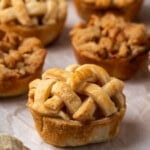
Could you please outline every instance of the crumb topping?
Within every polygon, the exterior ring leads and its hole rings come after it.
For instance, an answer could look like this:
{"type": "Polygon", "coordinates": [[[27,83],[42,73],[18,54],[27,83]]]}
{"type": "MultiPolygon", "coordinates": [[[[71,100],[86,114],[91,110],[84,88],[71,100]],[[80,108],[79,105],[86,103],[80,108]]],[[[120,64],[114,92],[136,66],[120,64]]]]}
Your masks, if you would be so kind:
{"type": "Polygon", "coordinates": [[[44,60],[46,52],[42,48],[41,42],[38,39],[34,38],[28,38],[24,39],[16,34],[14,33],[6,33],[2,31],[0,31],[0,70],[1,74],[0,75],[0,79],[4,79],[13,77],[17,77],[17,78],[25,76],[33,73],[40,67],[44,60]]]}
{"type": "Polygon", "coordinates": [[[146,51],[150,48],[150,46],[147,33],[146,28],[143,24],[139,24],[128,22],[126,22],[123,18],[114,16],[113,14],[106,14],[104,17],[100,18],[96,16],[92,16],[90,20],[87,24],[80,24],[74,27],[70,34],[71,34],[72,38],[73,45],[74,45],[76,49],[82,53],[88,53],[93,56],[99,58],[104,58],[102,59],[117,57],[121,58],[130,57],[132,58],[146,51]]]}

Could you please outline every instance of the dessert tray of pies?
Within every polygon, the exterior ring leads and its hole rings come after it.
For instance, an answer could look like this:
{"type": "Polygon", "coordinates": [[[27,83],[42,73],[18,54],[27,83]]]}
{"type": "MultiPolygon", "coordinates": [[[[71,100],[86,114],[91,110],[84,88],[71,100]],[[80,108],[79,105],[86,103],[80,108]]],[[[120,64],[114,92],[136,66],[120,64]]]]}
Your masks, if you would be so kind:
{"type": "Polygon", "coordinates": [[[102,149],[117,150],[150,150],[150,44],[150,1],[146,0],[68,0],[0,0],[0,150],[59,150],[63,149],[92,150],[102,149]]]}

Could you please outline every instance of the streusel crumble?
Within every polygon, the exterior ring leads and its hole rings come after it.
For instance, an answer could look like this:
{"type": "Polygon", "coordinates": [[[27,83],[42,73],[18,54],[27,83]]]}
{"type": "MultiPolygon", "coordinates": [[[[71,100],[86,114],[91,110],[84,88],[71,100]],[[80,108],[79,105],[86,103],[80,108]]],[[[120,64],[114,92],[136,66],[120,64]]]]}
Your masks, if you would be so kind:
{"type": "Polygon", "coordinates": [[[41,71],[43,65],[46,52],[42,47],[41,41],[35,38],[28,38],[24,39],[23,37],[19,36],[15,33],[7,33],[1,30],[0,33],[0,84],[0,96],[8,96],[22,94],[22,92],[26,91],[28,86],[29,81],[30,79],[30,81],[36,77],[38,77],[41,71]],[[23,81],[27,83],[22,83],[25,85],[21,85],[21,80],[25,80],[23,81]]]}

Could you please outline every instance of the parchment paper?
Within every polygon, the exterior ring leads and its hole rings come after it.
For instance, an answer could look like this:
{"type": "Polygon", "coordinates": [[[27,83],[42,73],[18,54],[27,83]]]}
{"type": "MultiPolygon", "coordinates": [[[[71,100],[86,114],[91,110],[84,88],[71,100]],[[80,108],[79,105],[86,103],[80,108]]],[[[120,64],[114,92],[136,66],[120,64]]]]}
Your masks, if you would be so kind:
{"type": "MultiPolygon", "coordinates": [[[[121,125],[119,134],[113,141],[99,144],[94,144],[86,146],[75,148],[69,148],[67,149],[89,150],[87,149],[96,150],[100,149],[105,150],[150,150],[150,73],[148,73],[147,68],[143,68],[139,73],[130,80],[125,82],[125,88],[124,92],[126,96],[127,104],[127,111],[124,119],[121,125]]],[[[50,150],[61,149],[47,144],[40,138],[34,127],[34,123],[32,119],[31,115],[28,109],[25,105],[27,101],[27,94],[15,98],[0,100],[0,133],[7,133],[18,138],[23,141],[24,144],[33,150],[50,150]]],[[[61,35],[57,41],[53,44],[47,48],[48,55],[47,56],[43,70],[53,67],[59,67],[63,68],[70,64],[76,63],[69,37],[69,32],[73,25],[81,21],[81,20],[77,15],[73,5],[72,1],[68,1],[68,17],[63,31],[61,35]]],[[[137,20],[139,22],[143,22],[150,28],[150,0],[145,0],[144,4],[137,20]]]]}

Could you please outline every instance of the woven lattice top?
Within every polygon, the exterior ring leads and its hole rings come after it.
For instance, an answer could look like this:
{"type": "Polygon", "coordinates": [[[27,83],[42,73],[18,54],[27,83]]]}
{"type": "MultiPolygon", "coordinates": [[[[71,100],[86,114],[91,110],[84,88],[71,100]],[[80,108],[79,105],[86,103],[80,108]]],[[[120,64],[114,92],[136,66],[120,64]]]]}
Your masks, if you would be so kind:
{"type": "Polygon", "coordinates": [[[29,88],[30,88],[29,95],[29,99],[28,106],[37,112],[43,115],[47,115],[52,117],[59,118],[66,120],[74,120],[83,121],[96,120],[101,118],[110,116],[117,112],[124,107],[124,97],[122,93],[123,85],[122,81],[115,78],[112,78],[106,73],[104,69],[95,65],[90,64],[86,64],[81,66],[79,65],[72,65],[68,67],[64,70],[58,68],[54,68],[47,71],[42,75],[42,79],[37,79],[31,82],[29,88]]]}
{"type": "Polygon", "coordinates": [[[57,23],[57,21],[62,19],[65,18],[66,14],[66,0],[0,0],[0,22],[3,23],[17,23],[26,26],[30,26],[47,25],[55,23],[57,23]]]}

